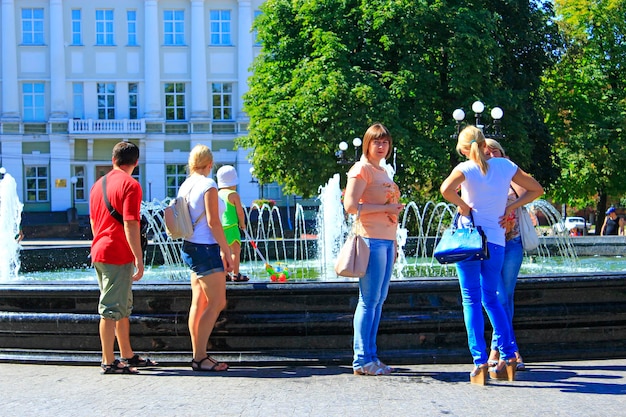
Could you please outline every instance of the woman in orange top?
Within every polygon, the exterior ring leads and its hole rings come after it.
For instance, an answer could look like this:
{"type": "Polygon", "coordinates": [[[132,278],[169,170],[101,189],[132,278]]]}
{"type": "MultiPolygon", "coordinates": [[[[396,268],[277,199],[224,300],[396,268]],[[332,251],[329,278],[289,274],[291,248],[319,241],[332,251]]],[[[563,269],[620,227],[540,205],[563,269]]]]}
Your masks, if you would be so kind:
{"type": "Polygon", "coordinates": [[[360,160],[349,170],[343,208],[350,214],[357,214],[361,224],[361,233],[370,247],[370,256],[366,275],[359,280],[359,299],[354,315],[354,339],[353,344],[354,354],[353,365],[354,375],[387,375],[394,370],[380,361],[377,355],[376,339],[382,312],[382,307],[387,295],[396,254],[396,234],[399,214],[403,207],[399,202],[400,196],[399,188],[380,165],[381,161],[391,155],[392,145],[392,138],[386,127],[378,122],[368,128],[363,139],[363,154],[360,160]]]}

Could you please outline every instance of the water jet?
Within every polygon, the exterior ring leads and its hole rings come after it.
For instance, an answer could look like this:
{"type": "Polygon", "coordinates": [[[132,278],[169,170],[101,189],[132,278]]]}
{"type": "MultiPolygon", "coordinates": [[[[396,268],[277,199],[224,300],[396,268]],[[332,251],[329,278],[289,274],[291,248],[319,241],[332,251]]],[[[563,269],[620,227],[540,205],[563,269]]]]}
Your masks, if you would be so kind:
{"type": "MultiPolygon", "coordinates": [[[[249,283],[229,283],[227,287],[228,306],[221,316],[210,341],[210,348],[230,362],[253,363],[289,362],[300,363],[349,363],[351,355],[352,317],[358,294],[356,281],[335,278],[322,273],[327,268],[318,265],[320,248],[313,244],[310,234],[300,226],[292,239],[284,237],[280,218],[271,207],[256,207],[249,210],[257,219],[250,233],[261,243],[267,257],[288,263],[291,271],[321,268],[313,280],[303,275],[287,283],[271,283],[265,274],[254,273],[263,268],[250,250],[246,266],[254,277],[249,283]]],[[[520,278],[516,292],[516,334],[527,361],[622,357],[626,354],[626,274],[622,270],[573,272],[577,261],[570,255],[582,247],[597,251],[626,245],[624,238],[586,237],[571,239],[561,236],[546,236],[528,266],[532,269],[520,278]],[[559,253],[560,272],[545,272],[545,262],[550,253],[559,253]]],[[[449,214],[450,207],[433,203],[420,207],[416,204],[407,205],[401,225],[404,230],[418,231],[407,235],[402,255],[405,260],[396,271],[384,309],[379,336],[381,355],[391,363],[469,363],[457,280],[450,269],[439,268],[429,260],[429,254],[449,214]]],[[[98,363],[100,352],[96,311],[98,289],[94,281],[60,281],[14,280],[0,283],[0,361],[98,363]]],[[[140,281],[134,289],[135,305],[131,319],[131,331],[134,348],[166,363],[187,363],[190,349],[186,320],[190,297],[187,272],[176,270],[177,242],[160,241],[164,236],[153,229],[152,256],[160,255],[167,260],[156,274],[169,279],[140,281]]],[[[84,259],[89,245],[67,249],[80,255],[67,257],[84,259]]],[[[145,208],[152,212],[155,225],[159,224],[157,207],[148,203],[145,208]]],[[[30,248],[22,251],[22,265],[30,263],[28,253],[38,251],[30,248]]],[[[548,210],[547,216],[554,215],[543,202],[530,210],[548,210]]],[[[332,248],[323,258],[324,265],[332,261],[332,248]]]]}

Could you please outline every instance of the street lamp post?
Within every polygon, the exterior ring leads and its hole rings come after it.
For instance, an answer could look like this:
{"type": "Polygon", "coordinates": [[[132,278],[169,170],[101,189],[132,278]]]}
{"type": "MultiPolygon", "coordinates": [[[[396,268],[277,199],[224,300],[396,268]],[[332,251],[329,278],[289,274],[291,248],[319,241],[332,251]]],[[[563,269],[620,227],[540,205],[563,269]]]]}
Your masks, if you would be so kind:
{"type": "Polygon", "coordinates": [[[347,151],[349,146],[347,142],[343,141],[339,143],[339,151],[336,152],[335,155],[337,159],[337,163],[341,165],[347,165],[355,163],[359,159],[358,152],[358,148],[362,146],[362,141],[359,137],[352,139],[352,143],[354,147],[354,159],[349,158],[347,155],[347,151]]]}
{"type": "MultiPolygon", "coordinates": [[[[483,125],[481,118],[486,106],[480,101],[475,101],[472,105],[472,110],[475,115],[475,126],[481,130],[484,134],[487,137],[495,139],[502,139],[506,136],[501,131],[500,123],[503,116],[503,110],[499,107],[493,107],[490,113],[492,121],[491,125],[483,125]]],[[[456,140],[461,129],[461,123],[465,118],[466,115],[463,109],[459,108],[453,111],[452,116],[456,122],[456,128],[455,133],[450,137],[456,140]]]]}
{"type": "Polygon", "coordinates": [[[253,183],[258,184],[259,192],[259,196],[261,200],[264,198],[263,191],[263,185],[259,183],[258,179],[255,177],[254,172],[254,167],[250,167],[249,171],[251,175],[251,178],[250,183],[253,183]]]}

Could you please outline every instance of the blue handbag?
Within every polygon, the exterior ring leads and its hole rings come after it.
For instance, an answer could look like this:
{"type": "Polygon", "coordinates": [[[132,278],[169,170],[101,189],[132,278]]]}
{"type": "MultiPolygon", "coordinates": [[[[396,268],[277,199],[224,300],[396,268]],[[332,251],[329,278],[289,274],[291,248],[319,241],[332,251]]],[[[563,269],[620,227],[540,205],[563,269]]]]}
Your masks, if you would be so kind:
{"type": "Polygon", "coordinates": [[[433,256],[442,264],[454,263],[467,260],[482,260],[489,259],[489,255],[486,236],[484,232],[480,226],[475,226],[473,216],[471,212],[469,217],[470,223],[464,227],[458,227],[460,215],[457,211],[450,229],[445,230],[435,248],[433,256]]]}

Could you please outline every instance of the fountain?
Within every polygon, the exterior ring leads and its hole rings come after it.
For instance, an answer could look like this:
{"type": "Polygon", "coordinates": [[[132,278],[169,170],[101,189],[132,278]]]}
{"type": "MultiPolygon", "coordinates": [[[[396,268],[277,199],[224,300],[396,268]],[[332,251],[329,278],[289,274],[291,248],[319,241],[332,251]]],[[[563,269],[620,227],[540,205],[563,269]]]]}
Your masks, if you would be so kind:
{"type": "MultiPolygon", "coordinates": [[[[350,225],[340,208],[341,193],[337,174],[320,191],[321,202],[319,239],[314,241],[306,231],[302,206],[296,206],[293,237],[286,237],[280,213],[276,207],[254,205],[246,210],[250,234],[265,258],[290,267],[290,280],[286,283],[269,282],[262,262],[248,243],[243,244],[246,269],[255,278],[247,283],[228,283],[227,288],[228,305],[222,315],[211,338],[210,347],[230,362],[291,361],[298,363],[349,363],[351,354],[352,317],[358,294],[356,280],[338,278],[331,273],[334,256],[350,225]]],[[[527,361],[617,357],[626,355],[626,276],[620,267],[616,272],[588,271],[574,272],[580,263],[574,254],[581,248],[624,247],[624,238],[587,237],[573,238],[552,233],[541,237],[539,248],[528,256],[516,292],[516,333],[527,361]]],[[[379,346],[388,360],[397,363],[469,362],[458,286],[454,267],[439,264],[430,257],[435,242],[452,218],[453,208],[446,203],[427,203],[422,207],[410,202],[404,210],[398,232],[399,255],[379,332],[379,346]]],[[[92,280],[47,282],[20,279],[0,284],[0,361],[63,361],[97,363],[100,349],[97,328],[98,287],[92,280]]],[[[149,214],[152,243],[146,262],[155,264],[134,289],[135,302],[131,327],[134,349],[148,352],[162,362],[187,363],[190,348],[186,319],[190,299],[187,270],[180,267],[179,243],[168,240],[162,228],[162,208],[167,202],[145,202],[143,210],[149,214]],[[161,279],[150,279],[151,274],[161,279]]],[[[560,220],[560,214],[547,202],[541,200],[528,205],[530,212],[553,222],[560,220]]],[[[23,264],[30,263],[30,259],[23,250],[23,264]]]]}
{"type": "Polygon", "coordinates": [[[5,168],[0,168],[0,241],[3,242],[0,246],[0,282],[7,282],[17,279],[18,272],[20,267],[20,261],[19,254],[20,246],[16,238],[19,233],[19,226],[21,223],[22,204],[19,200],[17,193],[17,186],[14,178],[6,172],[5,168]]]}

